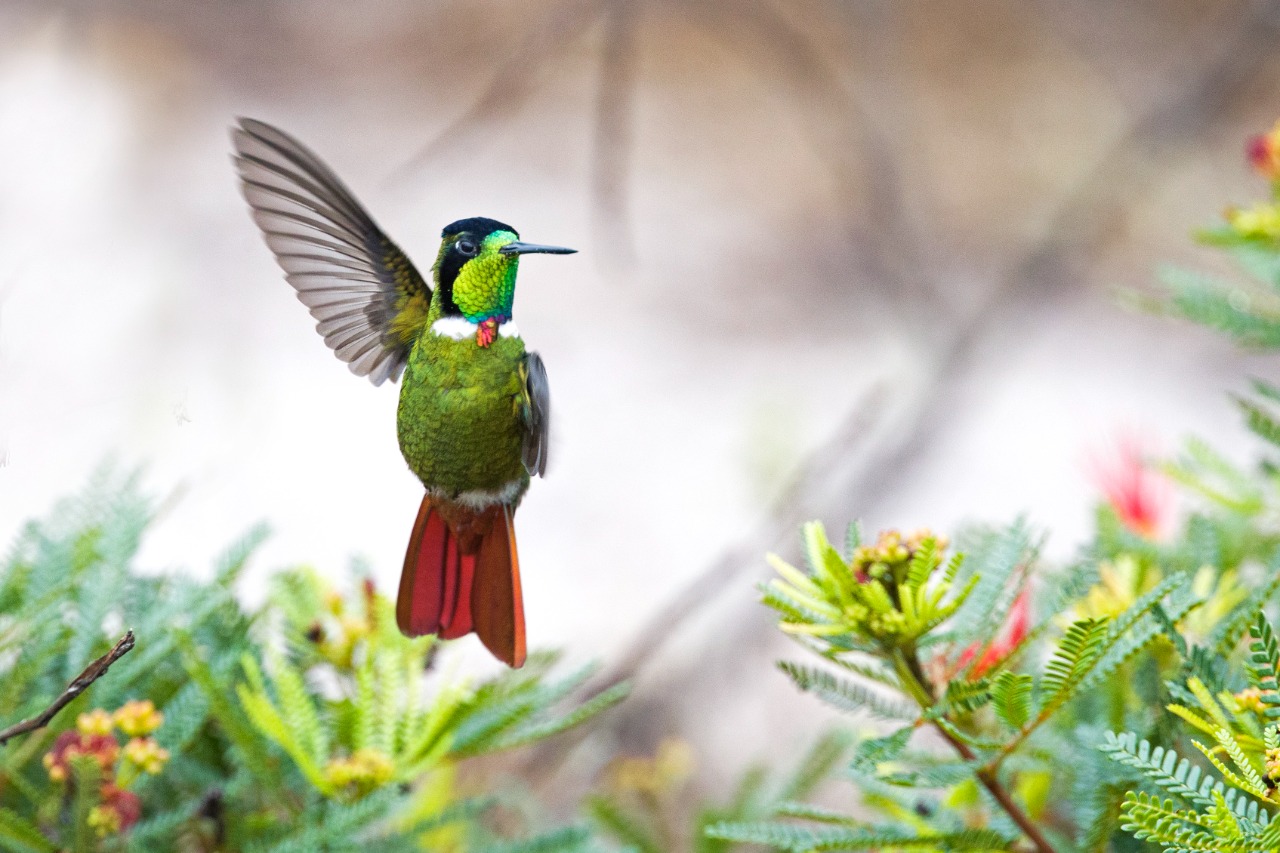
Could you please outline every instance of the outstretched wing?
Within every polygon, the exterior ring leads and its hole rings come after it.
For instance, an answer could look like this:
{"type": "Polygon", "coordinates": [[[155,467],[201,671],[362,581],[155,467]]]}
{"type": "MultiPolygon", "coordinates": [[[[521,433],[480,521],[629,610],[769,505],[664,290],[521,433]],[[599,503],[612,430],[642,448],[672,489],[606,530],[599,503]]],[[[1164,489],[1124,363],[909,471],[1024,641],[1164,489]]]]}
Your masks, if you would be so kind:
{"type": "Polygon", "coordinates": [[[545,476],[549,446],[550,408],[550,392],[546,371],[542,361],[536,352],[527,352],[521,367],[521,375],[525,386],[521,409],[521,416],[524,433],[522,445],[522,461],[529,474],[545,476]]]}
{"type": "Polygon", "coordinates": [[[432,291],[406,255],[381,230],[339,178],[310,150],[283,131],[259,121],[242,118],[232,134],[242,191],[267,242],[299,298],[308,307],[326,344],[358,375],[366,376],[376,385],[400,375],[414,340],[426,321],[432,291]]]}

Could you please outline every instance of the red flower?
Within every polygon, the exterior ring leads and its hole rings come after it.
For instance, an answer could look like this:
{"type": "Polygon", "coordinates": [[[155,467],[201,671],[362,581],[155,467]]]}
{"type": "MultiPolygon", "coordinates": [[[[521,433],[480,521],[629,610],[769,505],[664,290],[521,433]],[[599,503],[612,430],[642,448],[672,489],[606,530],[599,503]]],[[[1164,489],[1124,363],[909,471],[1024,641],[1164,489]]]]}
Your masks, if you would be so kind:
{"type": "Polygon", "coordinates": [[[119,788],[107,782],[101,789],[101,799],[99,804],[92,809],[88,817],[88,823],[101,837],[126,831],[139,821],[141,814],[141,802],[136,794],[119,788]]]}
{"type": "Polygon", "coordinates": [[[1027,636],[1030,628],[1030,591],[1025,587],[1013,603],[999,632],[990,642],[979,657],[980,642],[975,642],[963,651],[957,662],[956,669],[961,670],[977,656],[977,661],[969,671],[968,677],[972,679],[979,678],[1010,655],[1027,636]]]}
{"type": "Polygon", "coordinates": [[[1126,435],[1118,442],[1115,455],[1110,459],[1094,458],[1092,466],[1094,478],[1122,525],[1143,538],[1155,538],[1164,527],[1169,519],[1170,500],[1172,495],[1168,480],[1152,466],[1138,439],[1126,435]]]}
{"type": "Polygon", "coordinates": [[[1249,139],[1246,149],[1248,160],[1255,170],[1265,177],[1274,181],[1280,178],[1280,121],[1267,133],[1255,136],[1249,139]]]}
{"type": "Polygon", "coordinates": [[[104,771],[108,771],[114,764],[119,754],[119,745],[113,736],[104,734],[85,734],[71,729],[59,735],[49,753],[44,756],[43,763],[53,781],[64,781],[70,776],[70,762],[73,757],[83,755],[95,757],[104,771]]]}

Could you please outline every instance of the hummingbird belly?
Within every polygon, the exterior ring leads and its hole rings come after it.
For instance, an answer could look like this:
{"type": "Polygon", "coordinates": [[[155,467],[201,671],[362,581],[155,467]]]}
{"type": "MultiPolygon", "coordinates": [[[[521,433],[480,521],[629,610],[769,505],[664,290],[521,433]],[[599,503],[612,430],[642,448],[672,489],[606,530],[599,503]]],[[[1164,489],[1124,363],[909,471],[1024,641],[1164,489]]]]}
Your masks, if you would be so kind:
{"type": "Polygon", "coordinates": [[[519,337],[500,337],[487,347],[478,346],[474,338],[454,339],[426,331],[413,348],[402,381],[397,421],[399,442],[404,459],[431,495],[480,507],[500,503],[515,507],[529,485],[529,476],[520,458],[523,433],[518,404],[523,391],[519,368],[525,352],[519,337]]]}

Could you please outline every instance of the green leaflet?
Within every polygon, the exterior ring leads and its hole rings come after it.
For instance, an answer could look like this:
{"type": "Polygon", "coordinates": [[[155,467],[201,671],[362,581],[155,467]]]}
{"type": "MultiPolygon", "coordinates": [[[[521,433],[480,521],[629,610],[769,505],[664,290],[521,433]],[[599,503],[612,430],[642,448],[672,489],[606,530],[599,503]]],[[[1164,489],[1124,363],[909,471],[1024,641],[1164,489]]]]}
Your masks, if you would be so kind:
{"type": "Polygon", "coordinates": [[[900,697],[889,696],[872,688],[840,678],[827,671],[781,661],[778,666],[801,690],[811,693],[838,709],[847,711],[864,710],[878,717],[893,720],[911,720],[919,716],[919,710],[912,707],[900,697]]]}
{"type": "Polygon", "coordinates": [[[1187,802],[1194,805],[1209,806],[1213,803],[1212,794],[1223,790],[1223,783],[1203,774],[1200,767],[1179,756],[1175,751],[1152,745],[1144,739],[1139,742],[1134,733],[1115,734],[1107,731],[1106,740],[1099,748],[1114,760],[1138,770],[1150,781],[1187,802]]]}
{"type": "Polygon", "coordinates": [[[992,682],[990,692],[993,709],[999,719],[1008,727],[1015,730],[1021,729],[1031,718],[1033,711],[1032,691],[1034,680],[1033,676],[1004,671],[992,682]]]}
{"type": "Polygon", "coordinates": [[[1068,701],[1106,649],[1108,640],[1108,620],[1088,618],[1076,621],[1069,627],[1054,654],[1045,666],[1040,685],[1042,714],[1049,713],[1068,701]]]}
{"type": "Polygon", "coordinates": [[[865,827],[837,827],[809,828],[776,821],[716,824],[707,830],[712,837],[744,843],[764,845],[796,853],[804,853],[808,851],[871,850],[886,848],[909,850],[993,851],[1007,849],[1010,840],[995,832],[988,830],[968,830],[954,833],[918,834],[891,828],[865,827]]]}
{"type": "Polygon", "coordinates": [[[0,848],[15,853],[57,853],[58,847],[46,838],[34,824],[8,808],[0,808],[0,848]]]}

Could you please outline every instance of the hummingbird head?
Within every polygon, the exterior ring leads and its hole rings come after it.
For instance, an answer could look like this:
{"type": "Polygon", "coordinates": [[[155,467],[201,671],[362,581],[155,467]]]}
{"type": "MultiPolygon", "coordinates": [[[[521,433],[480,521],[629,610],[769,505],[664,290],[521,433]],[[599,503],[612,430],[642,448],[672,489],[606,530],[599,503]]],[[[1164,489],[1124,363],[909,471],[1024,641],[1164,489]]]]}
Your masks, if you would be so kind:
{"type": "Polygon", "coordinates": [[[489,320],[505,322],[511,318],[519,255],[533,253],[570,254],[577,250],[521,242],[514,228],[492,219],[474,217],[453,222],[443,229],[441,246],[433,269],[441,317],[460,316],[477,325],[489,320]]]}

